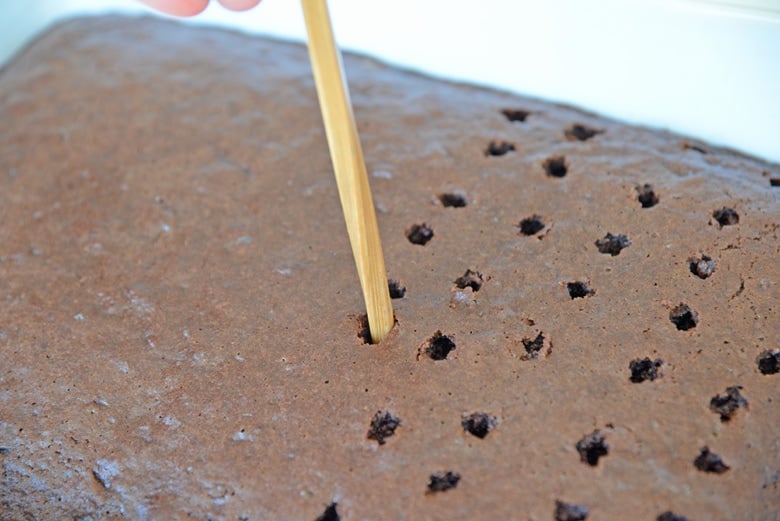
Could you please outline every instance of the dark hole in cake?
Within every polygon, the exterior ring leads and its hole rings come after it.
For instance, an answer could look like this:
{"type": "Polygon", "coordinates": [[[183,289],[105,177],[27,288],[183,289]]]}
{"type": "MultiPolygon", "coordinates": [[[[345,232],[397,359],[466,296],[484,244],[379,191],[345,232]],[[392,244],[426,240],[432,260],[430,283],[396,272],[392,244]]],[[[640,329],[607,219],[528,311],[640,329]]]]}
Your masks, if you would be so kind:
{"type": "Polygon", "coordinates": [[[455,473],[451,471],[438,471],[430,476],[427,488],[427,493],[435,493],[447,491],[456,487],[461,478],[460,474],[455,473]]]}
{"type": "Polygon", "coordinates": [[[468,202],[465,194],[461,192],[453,192],[449,193],[441,193],[438,197],[440,201],[444,207],[461,208],[467,206],[468,202]]]}
{"type": "Polygon", "coordinates": [[[739,408],[748,406],[748,402],[740,392],[743,388],[742,386],[732,386],[727,388],[724,395],[719,394],[711,398],[710,403],[710,410],[720,415],[721,422],[728,422],[739,408]]]}
{"type": "Polygon", "coordinates": [[[712,275],[715,269],[716,263],[713,259],[708,256],[704,255],[699,258],[692,258],[688,260],[691,273],[702,279],[705,279],[712,275]]]}
{"type": "Polygon", "coordinates": [[[443,335],[441,331],[436,331],[432,337],[427,342],[424,351],[431,359],[436,361],[445,360],[450,352],[456,348],[456,345],[453,338],[449,336],[443,335]]]}
{"type": "Polygon", "coordinates": [[[368,431],[367,438],[377,441],[381,445],[386,443],[385,439],[394,435],[395,431],[401,424],[401,420],[387,411],[378,411],[371,420],[370,427],[368,431]]]}
{"type": "Polygon", "coordinates": [[[406,292],[406,288],[402,285],[395,279],[388,279],[388,286],[389,292],[391,299],[400,299],[405,297],[406,292]]]}
{"type": "Polygon", "coordinates": [[[718,223],[721,227],[726,226],[735,225],[739,223],[739,216],[737,212],[733,209],[728,207],[724,207],[713,211],[712,216],[718,223]]]}
{"type": "Polygon", "coordinates": [[[480,290],[484,282],[484,279],[481,273],[468,269],[467,269],[463,276],[457,278],[454,282],[459,289],[464,289],[468,287],[472,289],[472,291],[476,292],[480,290]]]}
{"type": "Polygon", "coordinates": [[[568,169],[564,156],[554,156],[544,160],[543,167],[548,176],[559,178],[566,176],[568,169]]]}
{"type": "Polygon", "coordinates": [[[492,430],[497,426],[497,417],[481,412],[476,412],[465,416],[462,420],[462,426],[464,430],[481,439],[484,439],[488,434],[492,430]]]}
{"type": "Polygon", "coordinates": [[[659,198],[650,184],[644,184],[636,187],[637,192],[639,196],[637,198],[643,208],[651,208],[659,203],[659,198]]]}
{"type": "Polygon", "coordinates": [[[631,245],[631,240],[625,235],[620,234],[616,235],[609,233],[607,233],[604,238],[595,241],[595,245],[600,253],[604,254],[608,254],[612,256],[616,256],[625,248],[631,245]]]}
{"type": "Polygon", "coordinates": [[[337,511],[337,504],[338,503],[334,502],[327,506],[324,512],[318,517],[317,517],[316,521],[340,521],[340,517],[337,511]]]}
{"type": "Polygon", "coordinates": [[[685,331],[695,328],[698,322],[698,314],[686,304],[682,303],[674,307],[670,312],[669,318],[675,325],[678,330],[685,331]]]}
{"type": "Polygon", "coordinates": [[[656,519],[656,521],[688,521],[688,518],[674,513],[670,511],[668,511],[659,515],[656,519]]]}
{"type": "Polygon", "coordinates": [[[0,455],[10,454],[10,447],[0,446],[0,455]]]}
{"type": "Polygon", "coordinates": [[[576,282],[568,282],[566,286],[571,299],[584,298],[595,294],[595,290],[591,289],[586,282],[574,281],[576,282]]]}
{"type": "Polygon", "coordinates": [[[780,350],[776,349],[774,350],[766,350],[759,354],[757,358],[757,363],[758,369],[762,374],[767,375],[777,374],[780,370],[780,350]]]}
{"type": "Polygon", "coordinates": [[[580,460],[591,466],[597,466],[599,459],[603,456],[608,456],[609,448],[602,434],[597,430],[585,436],[577,442],[575,446],[580,456],[580,460]]]}
{"type": "Polygon", "coordinates": [[[544,346],[544,342],[545,338],[543,333],[541,332],[534,338],[523,338],[521,341],[526,351],[525,359],[534,359],[538,358],[540,353],[544,346]]]}
{"type": "Polygon", "coordinates": [[[554,517],[555,521],[582,521],[586,520],[589,514],[588,509],[582,506],[558,500],[555,500],[555,506],[554,517]]]}
{"type": "Polygon", "coordinates": [[[357,319],[357,335],[361,340],[365,344],[371,344],[371,337],[368,318],[366,314],[360,314],[357,319]]]}
{"type": "Polygon", "coordinates": [[[527,236],[531,236],[536,234],[544,229],[545,225],[542,220],[542,217],[538,215],[534,215],[527,218],[522,219],[519,224],[520,233],[527,236]]]}
{"type": "Polygon", "coordinates": [[[682,144],[682,148],[686,150],[692,150],[698,152],[702,154],[708,154],[708,150],[702,146],[690,143],[691,142],[683,142],[682,144]]]}
{"type": "Polygon", "coordinates": [[[422,224],[415,224],[406,231],[406,237],[412,244],[421,245],[427,244],[434,236],[434,230],[424,223],[422,224]]]}
{"type": "Polygon", "coordinates": [[[772,187],[780,187],[780,177],[775,177],[777,178],[770,178],[769,180],[771,188],[772,187]]]}
{"type": "Polygon", "coordinates": [[[530,111],[519,109],[505,109],[500,112],[511,122],[525,122],[527,118],[531,113],[530,111]]]}
{"type": "Polygon", "coordinates": [[[634,383],[640,383],[648,380],[652,381],[661,376],[659,370],[663,363],[662,359],[657,359],[653,360],[647,357],[640,359],[635,359],[630,362],[629,367],[630,373],[631,371],[630,381],[634,383]]]}
{"type": "Polygon", "coordinates": [[[708,447],[704,446],[700,451],[700,454],[694,459],[694,465],[698,470],[709,473],[722,474],[729,470],[729,466],[725,464],[720,456],[710,451],[708,447]]]}
{"type": "Polygon", "coordinates": [[[603,130],[596,129],[580,124],[575,124],[564,131],[565,137],[569,140],[585,141],[594,137],[595,136],[604,132],[603,130]]]}
{"type": "Polygon", "coordinates": [[[485,151],[485,156],[491,156],[496,157],[505,155],[516,150],[515,145],[509,142],[505,141],[500,142],[491,141],[485,151]]]}

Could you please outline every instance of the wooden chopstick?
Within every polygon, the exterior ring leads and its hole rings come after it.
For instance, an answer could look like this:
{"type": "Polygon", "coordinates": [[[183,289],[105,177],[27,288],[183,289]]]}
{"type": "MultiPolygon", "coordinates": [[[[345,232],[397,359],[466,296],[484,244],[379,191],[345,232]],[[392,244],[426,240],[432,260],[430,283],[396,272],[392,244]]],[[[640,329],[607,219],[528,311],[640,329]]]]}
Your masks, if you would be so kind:
{"type": "Polygon", "coordinates": [[[374,207],[361,146],[358,135],[343,69],[341,55],[335,43],[326,0],[301,0],[308,33],[308,48],[329,148],[349,237],[365,301],[372,344],[381,342],[394,326],[394,318],[389,292],[385,264],[374,207]]]}

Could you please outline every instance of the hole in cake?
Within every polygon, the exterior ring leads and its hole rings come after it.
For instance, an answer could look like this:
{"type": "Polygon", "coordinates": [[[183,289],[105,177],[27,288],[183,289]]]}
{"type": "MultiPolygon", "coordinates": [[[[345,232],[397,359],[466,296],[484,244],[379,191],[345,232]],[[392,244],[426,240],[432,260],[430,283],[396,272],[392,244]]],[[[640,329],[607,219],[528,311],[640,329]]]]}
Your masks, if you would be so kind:
{"type": "Polygon", "coordinates": [[[422,224],[415,224],[406,231],[406,237],[412,244],[421,245],[427,244],[434,236],[434,231],[424,223],[422,224]]]}
{"type": "Polygon", "coordinates": [[[520,233],[527,236],[531,236],[536,234],[544,229],[545,225],[542,220],[542,217],[538,215],[534,215],[527,218],[522,219],[519,224],[520,233]]]}
{"type": "Polygon", "coordinates": [[[527,118],[531,113],[530,111],[519,109],[505,109],[500,112],[506,117],[506,119],[511,122],[525,122],[527,118]]]}
{"type": "Polygon", "coordinates": [[[566,139],[574,141],[574,140],[583,141],[589,140],[595,136],[604,132],[603,130],[596,129],[580,124],[575,124],[564,131],[566,139]]]}
{"type": "Polygon", "coordinates": [[[388,286],[389,292],[391,299],[400,299],[405,297],[406,292],[406,288],[397,281],[393,279],[388,279],[388,286]]]}
{"type": "Polygon", "coordinates": [[[778,178],[770,178],[769,180],[771,188],[772,187],[780,187],[780,177],[776,177],[778,178]]]}
{"type": "Polygon", "coordinates": [[[732,386],[727,388],[724,395],[719,394],[711,398],[710,403],[710,410],[720,415],[721,422],[728,422],[739,408],[748,406],[748,402],[740,392],[743,388],[742,386],[732,386]]]}
{"type": "Polygon", "coordinates": [[[685,150],[692,150],[698,152],[702,154],[708,154],[708,150],[705,147],[691,143],[686,141],[682,143],[682,148],[685,150]]]}
{"type": "Polygon", "coordinates": [[[691,273],[702,279],[706,279],[714,273],[716,262],[708,256],[704,255],[699,258],[694,257],[689,259],[688,260],[691,273]]]}
{"type": "Polygon", "coordinates": [[[721,228],[725,226],[735,225],[739,223],[739,216],[737,212],[733,209],[728,207],[724,207],[713,211],[712,216],[718,223],[721,228]]]}
{"type": "Polygon", "coordinates": [[[608,456],[609,448],[602,434],[597,429],[590,434],[585,436],[577,442],[575,446],[580,456],[580,460],[591,466],[597,466],[599,459],[603,456],[608,456]]]}
{"type": "Polygon", "coordinates": [[[446,207],[459,208],[466,207],[468,203],[465,193],[457,191],[455,192],[447,193],[443,193],[438,196],[438,198],[443,206],[446,207]]]}
{"type": "Polygon", "coordinates": [[[464,415],[461,423],[464,430],[477,437],[483,440],[497,425],[497,418],[488,414],[480,412],[476,412],[468,415],[464,415]]]}
{"type": "Polygon", "coordinates": [[[395,431],[401,424],[401,420],[387,411],[378,411],[371,420],[370,427],[367,434],[367,438],[376,441],[382,446],[386,443],[385,439],[394,435],[395,431]]]}
{"type": "Polygon", "coordinates": [[[670,312],[669,318],[675,325],[678,330],[685,331],[695,328],[698,322],[698,315],[694,310],[684,303],[681,303],[674,307],[670,312]]]}
{"type": "Polygon", "coordinates": [[[318,517],[317,517],[316,521],[340,521],[340,517],[337,511],[337,504],[338,503],[334,502],[327,506],[324,512],[318,517]]]}
{"type": "Polygon", "coordinates": [[[367,344],[371,344],[371,337],[368,318],[366,314],[362,314],[357,317],[357,336],[361,339],[362,343],[367,344]]]}
{"type": "Polygon", "coordinates": [[[488,146],[484,153],[486,157],[487,156],[492,156],[494,157],[503,156],[510,152],[516,151],[515,145],[507,141],[503,141],[499,143],[495,141],[491,141],[488,146]]]}
{"type": "Polygon", "coordinates": [[[480,290],[484,282],[484,279],[481,273],[468,269],[467,269],[463,276],[457,278],[454,282],[459,289],[464,289],[468,287],[472,289],[472,291],[476,292],[480,290]]]}
{"type": "Polygon", "coordinates": [[[543,164],[543,168],[548,176],[559,178],[566,176],[568,169],[564,156],[554,156],[545,160],[543,164]]]}
{"type": "Polygon", "coordinates": [[[631,371],[630,381],[634,383],[640,383],[648,380],[652,381],[661,376],[659,370],[663,363],[664,362],[660,359],[651,360],[648,356],[642,359],[635,359],[630,362],[629,367],[630,373],[631,371]]]}
{"type": "Polygon", "coordinates": [[[427,493],[435,493],[447,491],[456,487],[461,478],[460,474],[455,473],[451,471],[438,471],[430,476],[427,488],[427,493]]]}
{"type": "Polygon", "coordinates": [[[659,198],[655,192],[651,184],[647,184],[639,185],[635,188],[638,194],[637,200],[641,203],[642,208],[651,208],[659,203],[659,198]]]}
{"type": "Polygon", "coordinates": [[[595,290],[591,289],[586,282],[574,281],[576,282],[568,282],[566,286],[571,299],[584,298],[595,294],[595,290]]]}
{"type": "Polygon", "coordinates": [[[582,506],[558,500],[555,500],[555,506],[554,517],[555,521],[582,521],[586,520],[589,514],[588,509],[582,506]]]}
{"type": "Polygon", "coordinates": [[[435,332],[433,336],[427,341],[421,349],[421,351],[428,355],[433,360],[438,361],[445,360],[450,352],[457,347],[453,338],[445,335],[444,336],[440,330],[435,332]]]}
{"type": "Polygon", "coordinates": [[[618,235],[614,235],[610,233],[607,233],[604,238],[595,241],[595,245],[600,253],[604,254],[608,254],[612,256],[616,256],[625,248],[631,245],[631,240],[625,235],[620,234],[618,235]]]}
{"type": "Polygon", "coordinates": [[[666,511],[658,516],[655,521],[690,521],[686,517],[676,514],[670,511],[666,511]]]}
{"type": "MultiPolygon", "coordinates": [[[[535,338],[523,338],[521,341],[526,352],[521,358],[523,360],[537,359],[540,355],[545,347],[545,337],[543,332],[539,332],[535,338]]],[[[552,352],[552,345],[548,342],[545,354],[548,355],[552,352]]]]}
{"type": "Polygon", "coordinates": [[[698,470],[709,473],[722,474],[729,470],[729,466],[725,464],[720,456],[710,451],[708,447],[706,446],[700,450],[700,454],[694,459],[694,465],[698,470]]]}
{"type": "Polygon", "coordinates": [[[776,349],[772,350],[766,350],[759,354],[756,361],[758,369],[762,374],[767,375],[777,374],[780,370],[780,349],[776,349]]]}

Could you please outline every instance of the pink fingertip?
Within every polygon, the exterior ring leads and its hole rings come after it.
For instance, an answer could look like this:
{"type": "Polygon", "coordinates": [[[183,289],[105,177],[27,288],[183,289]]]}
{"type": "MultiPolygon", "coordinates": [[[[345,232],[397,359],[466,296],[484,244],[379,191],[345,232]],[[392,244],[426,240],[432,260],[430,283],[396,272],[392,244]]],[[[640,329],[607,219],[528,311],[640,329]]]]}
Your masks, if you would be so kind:
{"type": "Polygon", "coordinates": [[[139,0],[143,3],[154,9],[173,16],[189,17],[194,16],[202,12],[207,6],[210,0],[139,0]]]}
{"type": "Polygon", "coordinates": [[[261,0],[219,0],[222,5],[226,8],[235,11],[243,11],[248,10],[258,5],[261,0]]]}

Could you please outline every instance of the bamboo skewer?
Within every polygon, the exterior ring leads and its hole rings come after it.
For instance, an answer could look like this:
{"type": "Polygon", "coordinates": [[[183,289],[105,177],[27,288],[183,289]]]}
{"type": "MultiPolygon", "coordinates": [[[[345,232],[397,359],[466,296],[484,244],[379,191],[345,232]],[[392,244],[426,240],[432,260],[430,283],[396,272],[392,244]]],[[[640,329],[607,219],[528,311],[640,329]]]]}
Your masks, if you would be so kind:
{"type": "Polygon", "coordinates": [[[326,0],[301,0],[308,33],[308,48],[325,129],[343,211],[350,241],[366,306],[372,343],[380,343],[394,326],[394,318],[389,293],[384,259],[375,212],[364,161],[342,65],[340,52],[336,46],[330,21],[326,0]]]}

